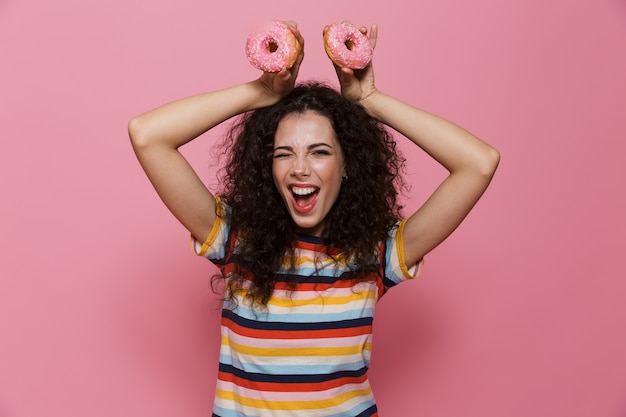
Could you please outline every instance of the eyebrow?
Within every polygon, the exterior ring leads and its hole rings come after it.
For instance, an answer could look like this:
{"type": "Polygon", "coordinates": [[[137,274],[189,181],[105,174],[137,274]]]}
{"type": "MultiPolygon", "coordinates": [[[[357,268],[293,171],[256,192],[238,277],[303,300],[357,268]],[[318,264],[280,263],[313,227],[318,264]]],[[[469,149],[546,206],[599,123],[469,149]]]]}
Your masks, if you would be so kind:
{"type": "MultiPolygon", "coordinates": [[[[334,149],[332,145],[326,143],[320,142],[322,143],[314,143],[308,146],[307,149],[309,150],[320,147],[327,147],[331,149],[334,149]]],[[[293,151],[293,148],[290,146],[280,146],[274,148],[274,151],[279,150],[286,150],[293,151]]]]}

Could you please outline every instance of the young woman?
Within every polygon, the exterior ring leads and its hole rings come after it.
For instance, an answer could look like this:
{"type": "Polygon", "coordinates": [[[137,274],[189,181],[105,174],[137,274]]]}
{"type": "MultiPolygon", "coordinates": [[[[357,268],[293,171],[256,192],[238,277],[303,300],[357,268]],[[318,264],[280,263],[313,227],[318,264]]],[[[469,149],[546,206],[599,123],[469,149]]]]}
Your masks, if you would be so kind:
{"type": "MultiPolygon", "coordinates": [[[[294,85],[303,56],[301,52],[292,69],[273,74],[263,73],[259,79],[226,89],[193,96],[164,105],[131,120],[128,130],[138,159],[162,200],[192,235],[194,252],[213,261],[221,270],[220,278],[225,283],[219,372],[213,415],[222,417],[245,416],[378,416],[366,372],[370,360],[372,322],[376,301],[392,286],[418,275],[424,256],[443,241],[462,221],[486,189],[500,160],[496,150],[460,127],[385,94],[375,88],[372,64],[360,71],[336,68],[342,93],[316,83],[294,85]],[[450,174],[415,213],[403,218],[396,198],[402,161],[384,124],[396,130],[445,167],[450,174]],[[237,115],[242,115],[226,141],[229,155],[219,197],[212,195],[177,149],[215,126],[237,115]]],[[[375,46],[378,29],[374,24],[368,35],[375,46]]],[[[294,24],[291,29],[303,47],[304,41],[294,24]]]]}

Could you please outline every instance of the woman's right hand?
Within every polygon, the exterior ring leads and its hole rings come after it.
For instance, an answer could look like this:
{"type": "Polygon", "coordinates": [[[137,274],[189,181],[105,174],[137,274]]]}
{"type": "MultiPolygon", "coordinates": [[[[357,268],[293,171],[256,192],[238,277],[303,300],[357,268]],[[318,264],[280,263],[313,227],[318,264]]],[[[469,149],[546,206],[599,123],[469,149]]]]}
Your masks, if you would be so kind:
{"type": "Polygon", "coordinates": [[[290,69],[284,69],[277,73],[270,73],[264,72],[258,80],[259,84],[277,101],[293,89],[296,81],[300,66],[304,56],[304,40],[300,32],[298,31],[296,22],[290,21],[285,21],[296,38],[300,45],[300,51],[293,65],[290,69]]]}

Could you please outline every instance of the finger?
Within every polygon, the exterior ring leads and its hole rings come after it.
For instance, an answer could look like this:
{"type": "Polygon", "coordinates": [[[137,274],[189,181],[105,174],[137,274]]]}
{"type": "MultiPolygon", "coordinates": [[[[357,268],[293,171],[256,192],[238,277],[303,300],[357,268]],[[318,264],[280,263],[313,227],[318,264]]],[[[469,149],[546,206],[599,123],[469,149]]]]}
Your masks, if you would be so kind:
{"type": "Polygon", "coordinates": [[[353,86],[356,81],[355,73],[352,69],[348,68],[340,68],[338,71],[338,75],[341,87],[345,90],[349,89],[353,86]]]}
{"type": "Polygon", "coordinates": [[[297,23],[293,21],[286,21],[284,22],[288,25],[289,29],[296,38],[302,48],[304,47],[304,39],[297,27],[297,23]]]}
{"type": "Polygon", "coordinates": [[[294,76],[290,70],[285,69],[277,73],[274,79],[273,84],[273,90],[280,95],[287,94],[293,87],[294,81],[294,76]]]}
{"type": "Polygon", "coordinates": [[[346,68],[341,69],[339,78],[341,90],[342,95],[346,98],[350,100],[357,100],[360,95],[360,85],[358,80],[353,70],[346,68]]]}
{"type": "Polygon", "coordinates": [[[373,48],[375,48],[377,40],[378,34],[378,26],[377,24],[373,24],[371,28],[369,38],[373,48]]]}
{"type": "Polygon", "coordinates": [[[342,72],[343,68],[334,63],[335,62],[329,59],[331,62],[334,68],[338,78],[341,83],[342,76],[342,72]]]}
{"type": "Polygon", "coordinates": [[[343,67],[345,68],[340,68],[341,77],[344,81],[349,82],[353,82],[354,80],[354,70],[350,69],[351,68],[343,67]]]}
{"type": "Polygon", "coordinates": [[[288,81],[291,77],[292,73],[291,71],[287,69],[282,69],[277,75],[280,81],[284,82],[288,81]]]}
{"type": "Polygon", "coordinates": [[[290,68],[290,70],[294,77],[296,77],[304,57],[304,39],[300,32],[297,28],[297,23],[294,21],[284,21],[288,26],[290,31],[294,35],[299,46],[300,47],[299,52],[293,64],[290,68]]]}
{"type": "Polygon", "coordinates": [[[292,72],[297,75],[298,70],[304,58],[304,41],[301,36],[298,39],[298,41],[300,46],[300,50],[293,65],[292,66],[292,72]]]}
{"type": "Polygon", "coordinates": [[[289,70],[289,72],[294,76],[292,77],[297,78],[299,71],[303,58],[303,54],[300,54],[292,66],[289,70]]]}

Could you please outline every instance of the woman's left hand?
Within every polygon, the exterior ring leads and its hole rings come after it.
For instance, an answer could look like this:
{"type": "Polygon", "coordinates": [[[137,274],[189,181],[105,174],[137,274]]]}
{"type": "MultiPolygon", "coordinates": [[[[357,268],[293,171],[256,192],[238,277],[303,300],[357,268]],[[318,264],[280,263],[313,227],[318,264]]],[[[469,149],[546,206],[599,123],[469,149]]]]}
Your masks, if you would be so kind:
{"type": "MultiPolygon", "coordinates": [[[[353,70],[349,68],[344,68],[334,65],[340,84],[342,95],[349,100],[356,101],[362,104],[377,92],[374,81],[374,73],[371,61],[365,68],[358,70],[353,70]]],[[[369,32],[369,40],[375,49],[378,31],[378,26],[373,24],[369,32]]],[[[368,32],[366,26],[359,29],[364,35],[368,36],[368,32]]],[[[329,28],[324,27],[324,32],[329,28]]]]}

